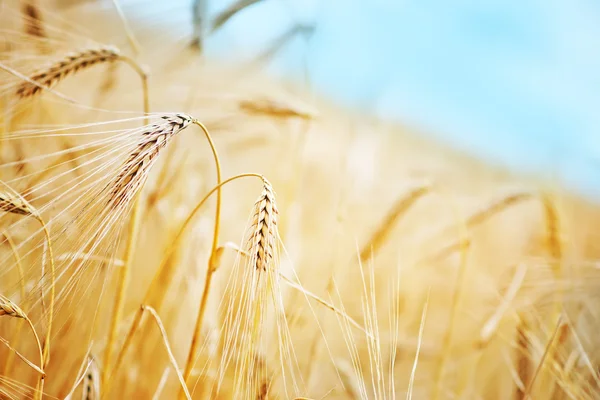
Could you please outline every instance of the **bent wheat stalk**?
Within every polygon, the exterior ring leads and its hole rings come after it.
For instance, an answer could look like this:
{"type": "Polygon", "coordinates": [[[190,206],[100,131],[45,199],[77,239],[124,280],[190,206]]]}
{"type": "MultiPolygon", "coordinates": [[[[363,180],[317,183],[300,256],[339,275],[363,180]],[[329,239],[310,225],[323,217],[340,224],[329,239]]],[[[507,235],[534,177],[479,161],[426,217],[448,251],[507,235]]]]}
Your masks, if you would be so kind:
{"type": "Polygon", "coordinates": [[[35,338],[39,353],[40,363],[40,367],[35,366],[35,365],[26,359],[15,350],[11,348],[8,344],[8,342],[4,342],[8,347],[12,349],[14,354],[15,354],[38,372],[43,375],[45,375],[43,368],[44,358],[42,353],[42,349],[40,341],[34,326],[29,318],[24,311],[23,311],[13,302],[9,299],[1,295],[0,296],[0,316],[4,316],[4,315],[16,318],[22,318],[28,323],[35,338]]]}
{"type": "MultiPolygon", "coordinates": [[[[25,285],[25,281],[22,263],[18,252],[15,244],[11,236],[5,231],[3,234],[10,247],[13,254],[18,271],[19,275],[20,289],[20,297],[22,300],[26,298],[25,285]]],[[[2,375],[7,375],[11,369],[12,365],[14,361],[14,357],[15,353],[12,352],[7,356],[2,375]]],[[[11,341],[15,346],[21,336],[22,325],[19,325],[16,330],[11,341]]],[[[40,348],[40,355],[41,353],[41,345],[40,348]]]]}
{"type": "MultiPolygon", "coordinates": [[[[27,216],[31,216],[38,220],[42,227],[46,239],[51,267],[50,307],[48,317],[48,325],[44,342],[43,351],[43,356],[42,369],[45,369],[48,364],[50,355],[50,340],[54,315],[55,289],[55,267],[51,240],[49,231],[46,224],[38,210],[28,203],[26,199],[7,185],[6,183],[2,182],[6,189],[0,192],[0,210],[11,213],[27,216]]],[[[35,394],[40,396],[43,391],[44,375],[41,375],[38,384],[38,389],[35,394]]],[[[43,300],[43,289],[42,291],[42,302],[43,300]]]]}
{"type": "Polygon", "coordinates": [[[220,228],[221,192],[222,181],[220,160],[211,136],[209,132],[203,124],[195,118],[193,123],[200,127],[209,143],[214,158],[216,173],[216,196],[215,219],[212,245],[208,263],[203,292],[195,325],[194,332],[187,359],[184,376],[184,381],[187,382],[192,371],[194,358],[196,353],[201,333],[202,323],[205,312],[213,275],[216,269],[217,256],[220,228]]]}
{"type": "Polygon", "coordinates": [[[160,318],[158,314],[154,308],[146,305],[142,305],[142,310],[148,311],[154,319],[160,331],[162,339],[168,354],[171,363],[177,375],[187,400],[192,400],[186,384],[184,380],[175,358],[171,349],[167,336],[166,331],[160,318]]]}

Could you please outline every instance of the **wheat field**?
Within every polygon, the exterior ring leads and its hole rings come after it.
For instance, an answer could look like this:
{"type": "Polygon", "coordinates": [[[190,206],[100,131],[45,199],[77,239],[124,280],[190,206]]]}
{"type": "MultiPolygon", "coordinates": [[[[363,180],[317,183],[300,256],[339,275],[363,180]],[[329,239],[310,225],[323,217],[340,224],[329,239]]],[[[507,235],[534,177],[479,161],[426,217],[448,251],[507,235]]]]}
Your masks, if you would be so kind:
{"type": "Polygon", "coordinates": [[[222,62],[201,56],[200,47],[158,25],[120,18],[119,1],[0,1],[0,234],[0,398],[5,399],[506,399],[600,399],[597,296],[600,207],[569,192],[547,176],[524,176],[498,168],[430,141],[414,130],[347,110],[292,83],[269,76],[257,64],[222,62]]]}

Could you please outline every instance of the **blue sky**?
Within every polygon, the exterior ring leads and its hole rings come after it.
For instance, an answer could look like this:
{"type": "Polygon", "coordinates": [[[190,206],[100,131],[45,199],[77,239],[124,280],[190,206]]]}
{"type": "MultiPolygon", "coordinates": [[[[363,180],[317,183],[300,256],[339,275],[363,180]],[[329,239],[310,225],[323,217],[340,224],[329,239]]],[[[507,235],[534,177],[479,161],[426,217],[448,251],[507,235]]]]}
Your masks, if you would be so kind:
{"type": "MultiPolygon", "coordinates": [[[[269,67],[276,73],[300,76],[306,67],[315,90],[349,106],[365,108],[385,117],[399,120],[426,130],[431,135],[458,148],[472,152],[501,165],[545,175],[560,176],[570,187],[600,198],[600,0],[594,0],[343,0],[264,0],[239,14],[208,42],[208,54],[224,57],[255,54],[296,22],[318,24],[309,46],[300,36],[289,43],[269,67]]],[[[212,0],[211,11],[216,12],[230,2],[212,0]]]]}

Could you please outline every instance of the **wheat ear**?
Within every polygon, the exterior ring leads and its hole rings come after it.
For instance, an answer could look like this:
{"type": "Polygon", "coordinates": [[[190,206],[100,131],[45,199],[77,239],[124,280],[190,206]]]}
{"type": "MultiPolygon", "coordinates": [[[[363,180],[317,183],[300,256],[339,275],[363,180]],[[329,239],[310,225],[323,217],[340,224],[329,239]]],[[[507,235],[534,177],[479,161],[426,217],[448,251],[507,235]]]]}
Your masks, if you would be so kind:
{"type": "Polygon", "coordinates": [[[27,34],[41,38],[47,38],[42,22],[42,18],[41,13],[39,9],[34,0],[25,0],[22,5],[22,11],[25,17],[27,18],[25,22],[27,34]]]}
{"type": "MultiPolygon", "coordinates": [[[[43,357],[41,344],[35,328],[26,313],[22,310],[13,302],[9,299],[1,295],[0,296],[0,316],[4,315],[16,318],[21,318],[25,320],[30,327],[35,338],[39,353],[40,363],[40,367],[37,367],[33,364],[27,360],[15,350],[12,351],[28,364],[42,375],[45,374],[43,370],[44,359],[43,357]]],[[[8,347],[12,349],[8,344],[8,342],[4,342],[8,347]]]]}
{"type": "MultiPolygon", "coordinates": [[[[125,62],[138,74],[142,82],[143,96],[143,107],[145,115],[148,115],[149,111],[148,79],[147,74],[141,66],[132,59],[121,54],[118,48],[111,46],[98,46],[84,49],[66,54],[64,57],[35,72],[17,87],[16,94],[18,98],[23,99],[32,97],[40,93],[44,89],[48,90],[55,86],[66,77],[79,71],[98,64],[119,61],[125,62]]],[[[14,73],[11,69],[4,68],[8,71],[14,73]]]]}
{"type": "Polygon", "coordinates": [[[248,241],[248,247],[247,251],[255,262],[254,267],[258,270],[266,271],[274,257],[276,242],[277,217],[278,213],[275,201],[275,196],[271,185],[269,181],[263,178],[263,188],[262,192],[254,206],[254,212],[251,229],[252,233],[248,241]]]}
{"type": "Polygon", "coordinates": [[[88,354],[88,359],[89,367],[83,377],[82,388],[82,400],[101,400],[100,379],[100,374],[98,365],[94,357],[88,354]]]}
{"type": "MultiPolygon", "coordinates": [[[[262,175],[253,173],[244,173],[224,180],[221,184],[214,187],[197,204],[187,217],[180,227],[174,239],[164,253],[162,261],[154,275],[144,297],[143,304],[148,304],[152,295],[157,289],[163,285],[169,284],[160,278],[164,275],[170,276],[171,274],[165,269],[173,266],[168,262],[170,257],[181,242],[187,229],[196,215],[213,194],[219,190],[223,186],[235,180],[248,177],[253,177],[263,179],[262,175]]],[[[122,363],[124,357],[132,342],[133,337],[139,328],[144,311],[140,308],[134,317],[133,321],[123,344],[117,357],[114,368],[115,371],[119,369],[122,363]]],[[[107,384],[109,390],[113,375],[110,375],[107,384]]],[[[154,306],[160,308],[161,304],[160,302],[154,306]]],[[[218,260],[218,253],[216,258],[218,260]]]]}
{"type": "MultiPolygon", "coordinates": [[[[129,233],[125,252],[124,265],[119,270],[117,293],[115,300],[107,344],[105,349],[104,366],[102,381],[106,385],[108,380],[114,347],[123,308],[128,281],[140,224],[140,214],[141,202],[139,194],[156,159],[160,152],[178,132],[184,129],[192,122],[192,118],[184,114],[176,114],[172,116],[164,116],[162,122],[150,125],[142,131],[142,140],[124,163],[121,172],[109,186],[111,190],[109,201],[109,206],[116,208],[133,200],[133,206],[129,224],[129,233]]],[[[106,386],[103,391],[107,393],[106,386]]]]}
{"type": "Polygon", "coordinates": [[[243,10],[252,5],[263,0],[238,0],[221,12],[213,19],[211,29],[211,33],[212,33],[218,30],[230,20],[234,16],[243,10]]]}
{"type": "Polygon", "coordinates": [[[26,81],[21,83],[17,88],[16,95],[20,98],[25,98],[32,97],[41,92],[43,87],[48,89],[52,88],[66,77],[79,71],[100,63],[106,63],[116,61],[121,57],[119,51],[115,47],[109,46],[104,47],[90,48],[67,54],[61,59],[52,63],[44,68],[37,71],[28,78],[33,82],[26,81]]]}
{"type": "Polygon", "coordinates": [[[361,265],[366,265],[370,258],[378,251],[385,241],[398,221],[410,208],[416,201],[428,193],[431,189],[430,185],[422,185],[413,189],[407,194],[399,198],[393,205],[377,229],[372,235],[362,249],[360,253],[360,259],[361,265]]]}

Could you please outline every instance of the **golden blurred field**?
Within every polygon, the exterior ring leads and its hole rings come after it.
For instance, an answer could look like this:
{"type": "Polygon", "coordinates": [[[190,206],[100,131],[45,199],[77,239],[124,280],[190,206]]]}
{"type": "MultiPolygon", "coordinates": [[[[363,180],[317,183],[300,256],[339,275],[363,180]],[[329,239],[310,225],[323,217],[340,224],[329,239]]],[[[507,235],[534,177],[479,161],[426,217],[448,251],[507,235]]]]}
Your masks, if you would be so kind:
{"type": "Polygon", "coordinates": [[[178,374],[185,380],[191,399],[600,399],[597,299],[600,211],[596,205],[566,192],[546,177],[517,176],[433,143],[412,130],[340,108],[292,84],[267,77],[256,64],[225,65],[203,58],[185,41],[151,25],[131,25],[142,51],[136,56],[128,44],[123,25],[110,2],[66,2],[0,2],[0,101],[2,105],[1,224],[2,228],[0,290],[4,307],[0,315],[0,398],[167,399],[186,398],[178,374]],[[67,54],[116,43],[122,53],[148,71],[150,125],[144,126],[142,85],[134,67],[121,59],[85,64],[34,96],[19,96],[19,89],[67,54]],[[279,212],[275,215],[256,175],[222,185],[218,238],[214,237],[217,201],[214,194],[195,212],[196,205],[217,185],[214,157],[201,128],[192,124],[172,137],[162,135],[135,169],[127,160],[173,112],[195,117],[209,130],[220,160],[222,180],[241,174],[261,174],[271,183],[279,212]],[[134,176],[116,201],[113,196],[122,176],[136,172],[148,180],[136,186],[134,176]],[[199,330],[195,332],[208,269],[214,269],[199,330]],[[40,350],[26,321],[8,311],[12,303],[28,316],[41,341],[40,350]],[[149,311],[140,314],[140,305],[153,307],[166,330],[163,338],[149,311]],[[13,349],[47,374],[41,387],[40,373],[18,357],[13,349]],[[132,209],[138,209],[138,235],[132,234],[132,209]],[[15,211],[14,203],[20,200],[37,212],[15,211]],[[266,236],[266,248],[252,241],[259,234],[266,236]],[[253,207],[258,198],[268,205],[259,213],[253,207]],[[41,21],[24,12],[24,7],[34,7],[41,21]],[[169,357],[164,342],[169,342],[178,371],[169,357]],[[48,226],[49,243],[40,222],[48,226]],[[130,265],[126,256],[129,243],[132,256],[130,265]],[[198,346],[189,354],[194,337],[198,346]]]}

